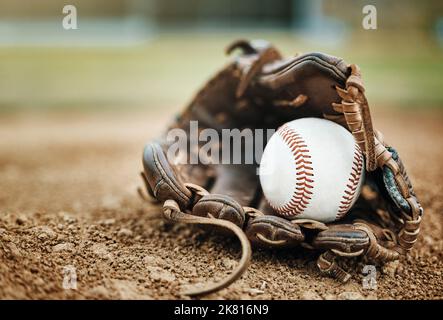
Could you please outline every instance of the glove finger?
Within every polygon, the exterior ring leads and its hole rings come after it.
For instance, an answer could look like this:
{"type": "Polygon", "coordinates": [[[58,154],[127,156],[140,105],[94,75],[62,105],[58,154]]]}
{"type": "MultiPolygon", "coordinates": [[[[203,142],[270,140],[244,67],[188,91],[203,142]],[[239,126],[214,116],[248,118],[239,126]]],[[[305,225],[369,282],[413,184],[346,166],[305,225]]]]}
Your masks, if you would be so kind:
{"type": "Polygon", "coordinates": [[[276,103],[277,108],[272,109],[273,114],[279,118],[280,123],[297,118],[310,116],[317,117],[323,117],[323,114],[334,115],[340,115],[333,109],[332,102],[339,103],[341,100],[335,89],[336,86],[340,87],[344,87],[350,71],[347,65],[342,59],[324,54],[314,52],[294,57],[278,64],[269,64],[265,66],[252,89],[254,93],[260,96],[264,95],[276,103]],[[303,97],[301,106],[299,103],[300,97],[303,97]]]}
{"type": "Polygon", "coordinates": [[[249,220],[245,230],[245,232],[251,242],[255,245],[266,247],[288,247],[300,244],[305,238],[303,233],[298,225],[290,222],[290,221],[280,217],[268,215],[258,216],[249,220]]]}
{"type": "Polygon", "coordinates": [[[362,254],[365,249],[369,246],[370,240],[368,234],[351,224],[333,224],[326,230],[320,232],[313,238],[312,244],[315,248],[324,249],[329,249],[340,252],[340,255],[348,255],[350,256],[362,254]]]}
{"type": "Polygon", "coordinates": [[[146,180],[150,188],[150,191],[155,198],[160,201],[163,202],[169,199],[173,199],[179,204],[180,208],[184,209],[188,207],[191,200],[192,194],[186,187],[181,177],[169,162],[160,145],[154,142],[146,145],[143,155],[143,163],[146,180]]]}

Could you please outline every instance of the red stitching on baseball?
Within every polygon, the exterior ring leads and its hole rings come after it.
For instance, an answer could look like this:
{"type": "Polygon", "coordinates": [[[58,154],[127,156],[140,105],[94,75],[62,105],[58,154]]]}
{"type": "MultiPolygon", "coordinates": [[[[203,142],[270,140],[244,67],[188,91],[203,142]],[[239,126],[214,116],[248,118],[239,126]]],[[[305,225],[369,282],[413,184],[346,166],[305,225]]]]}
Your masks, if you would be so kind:
{"type": "Polygon", "coordinates": [[[286,125],[284,125],[276,132],[281,136],[283,140],[289,147],[293,155],[296,166],[296,190],[293,194],[291,200],[285,205],[277,207],[270,204],[272,208],[280,214],[288,216],[297,215],[301,214],[307,207],[311,199],[313,184],[314,180],[312,178],[314,175],[312,165],[310,158],[308,146],[301,135],[286,125]]]}
{"type": "Polygon", "coordinates": [[[356,193],[359,182],[360,182],[361,172],[363,168],[363,155],[359,146],[355,143],[354,157],[353,164],[348,182],[348,184],[346,184],[346,188],[340,202],[340,206],[336,215],[336,220],[342,218],[350,208],[352,202],[356,193]]]}

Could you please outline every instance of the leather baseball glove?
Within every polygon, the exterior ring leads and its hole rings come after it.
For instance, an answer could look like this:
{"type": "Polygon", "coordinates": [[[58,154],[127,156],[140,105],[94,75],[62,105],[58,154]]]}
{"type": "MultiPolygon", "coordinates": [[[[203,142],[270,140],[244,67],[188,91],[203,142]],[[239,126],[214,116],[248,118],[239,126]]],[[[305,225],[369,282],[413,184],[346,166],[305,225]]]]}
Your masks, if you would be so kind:
{"type": "MultiPolygon", "coordinates": [[[[170,221],[197,224],[215,225],[232,232],[239,238],[242,246],[242,256],[238,265],[228,277],[222,281],[188,291],[186,295],[200,295],[216,291],[231,284],[246,270],[251,254],[250,244],[257,246],[272,247],[302,246],[320,252],[317,264],[320,272],[334,277],[341,281],[347,281],[351,276],[335,262],[336,258],[364,256],[370,261],[381,263],[395,260],[410,250],[416,241],[423,212],[412,187],[404,167],[395,149],[386,143],[381,133],[373,128],[368,104],[359,68],[354,64],[349,65],[339,58],[320,53],[310,53],[284,59],[275,47],[264,41],[240,41],[233,42],[227,49],[228,53],[240,48],[240,53],[234,60],[207,82],[182,113],[159,139],[146,145],[143,155],[143,176],[149,196],[162,204],[165,218],[170,221]],[[286,122],[303,117],[316,117],[328,119],[341,125],[350,131],[363,152],[365,159],[366,177],[364,189],[357,202],[343,220],[327,224],[312,220],[302,219],[289,220],[277,215],[264,199],[257,174],[258,158],[253,163],[223,164],[213,155],[209,155],[207,160],[192,164],[192,157],[197,156],[202,143],[191,141],[194,128],[191,121],[198,121],[198,133],[207,128],[212,128],[222,135],[222,129],[276,129],[286,122]],[[173,129],[180,129],[187,133],[186,150],[172,159],[167,154],[172,142],[167,140],[167,132],[173,129]]],[[[221,142],[215,142],[220,150],[224,147],[221,142]]]]}

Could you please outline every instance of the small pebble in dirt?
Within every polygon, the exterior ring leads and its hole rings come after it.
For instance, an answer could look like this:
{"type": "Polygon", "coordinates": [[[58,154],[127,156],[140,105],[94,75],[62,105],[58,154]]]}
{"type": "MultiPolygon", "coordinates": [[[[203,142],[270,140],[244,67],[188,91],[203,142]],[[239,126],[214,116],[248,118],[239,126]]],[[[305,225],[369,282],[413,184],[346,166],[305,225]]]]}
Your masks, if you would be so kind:
{"type": "Polygon", "coordinates": [[[56,245],[52,247],[53,252],[67,251],[73,249],[74,245],[71,243],[61,243],[56,245]]]}
{"type": "Polygon", "coordinates": [[[8,246],[8,248],[12,257],[17,258],[21,257],[21,254],[18,248],[14,243],[10,242],[8,246]]]}
{"type": "Polygon", "coordinates": [[[41,233],[38,235],[38,239],[43,240],[49,239],[48,238],[48,237],[46,233],[41,233]]]}
{"type": "Polygon", "coordinates": [[[151,255],[146,255],[143,259],[143,263],[147,265],[154,266],[164,265],[165,263],[165,262],[162,258],[151,255]]]}
{"type": "Polygon", "coordinates": [[[222,265],[227,269],[232,270],[236,265],[237,264],[235,260],[228,258],[223,258],[222,261],[222,265]]]}
{"type": "Polygon", "coordinates": [[[23,225],[27,223],[28,222],[28,218],[25,216],[21,215],[16,218],[16,223],[19,225],[23,225]]]}
{"type": "Polygon", "coordinates": [[[63,219],[65,222],[69,224],[74,223],[78,220],[77,219],[69,214],[70,213],[65,212],[61,212],[60,211],[59,216],[63,217],[63,219]]]}
{"type": "Polygon", "coordinates": [[[244,291],[245,293],[249,293],[251,296],[255,296],[261,294],[265,293],[264,292],[264,291],[259,289],[253,288],[248,288],[244,289],[244,291]]]}
{"type": "Polygon", "coordinates": [[[170,282],[175,281],[176,278],[175,275],[170,272],[159,267],[155,267],[149,266],[147,268],[150,273],[150,278],[154,280],[170,282]]]}
{"type": "Polygon", "coordinates": [[[338,295],[338,299],[345,300],[363,300],[364,298],[360,293],[356,292],[344,292],[338,295]]]}
{"type": "Polygon", "coordinates": [[[392,261],[385,264],[384,265],[382,268],[382,272],[392,277],[394,277],[396,273],[400,263],[397,259],[396,261],[392,261]]]}
{"type": "Polygon", "coordinates": [[[334,295],[330,293],[326,293],[328,294],[323,295],[323,298],[326,300],[337,300],[337,297],[334,295]]]}
{"type": "Polygon", "coordinates": [[[105,244],[99,243],[95,243],[91,248],[92,252],[98,256],[105,259],[108,258],[112,258],[112,257],[111,253],[108,252],[107,247],[105,244]]]}
{"type": "Polygon", "coordinates": [[[115,224],[116,220],[112,218],[108,219],[107,219],[100,221],[100,224],[106,226],[110,226],[115,224]]]}
{"type": "Polygon", "coordinates": [[[397,269],[396,271],[396,275],[401,276],[405,275],[404,274],[404,267],[400,264],[397,269]]]}
{"type": "Polygon", "coordinates": [[[67,230],[71,232],[75,232],[76,231],[76,227],[73,225],[69,225],[67,228],[67,230]]]}
{"type": "Polygon", "coordinates": [[[260,290],[264,290],[267,286],[267,285],[266,281],[263,281],[260,287],[260,290]]]}
{"type": "Polygon", "coordinates": [[[102,285],[100,285],[93,288],[88,291],[88,294],[92,295],[94,297],[103,298],[107,298],[108,296],[108,290],[102,285]]]}
{"type": "Polygon", "coordinates": [[[124,228],[123,228],[119,230],[117,234],[118,237],[132,237],[133,233],[131,230],[124,228]]]}
{"type": "Polygon", "coordinates": [[[40,226],[35,228],[36,232],[37,232],[37,236],[40,240],[44,240],[51,239],[55,238],[57,235],[50,227],[46,226],[40,226]]]}
{"type": "Polygon", "coordinates": [[[31,269],[29,269],[31,273],[36,274],[40,271],[39,270],[37,267],[33,266],[31,267],[29,268],[31,269]]]}
{"type": "Polygon", "coordinates": [[[36,285],[36,286],[41,287],[46,283],[42,278],[38,277],[32,282],[36,285]]]}
{"type": "Polygon", "coordinates": [[[313,291],[309,291],[309,290],[302,293],[302,299],[305,300],[322,300],[321,296],[315,292],[313,291]]]}

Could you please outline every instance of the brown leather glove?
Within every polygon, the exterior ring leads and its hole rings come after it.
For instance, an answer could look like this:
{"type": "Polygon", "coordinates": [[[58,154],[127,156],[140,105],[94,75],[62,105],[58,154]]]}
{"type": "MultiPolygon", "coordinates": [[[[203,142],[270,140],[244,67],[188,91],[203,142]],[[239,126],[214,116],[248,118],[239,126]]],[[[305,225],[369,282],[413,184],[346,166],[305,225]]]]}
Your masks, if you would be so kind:
{"type": "MultiPolygon", "coordinates": [[[[238,266],[227,279],[200,289],[189,291],[187,295],[198,295],[213,292],[227,286],[240,276],[247,267],[251,254],[250,243],[267,247],[285,247],[299,245],[321,252],[318,261],[320,271],[345,281],[351,276],[334,262],[336,257],[349,257],[364,256],[376,262],[392,261],[411,249],[416,240],[423,211],[414,193],[409,179],[396,151],[385,142],[381,134],[373,128],[367,100],[359,69],[354,65],[348,65],[342,59],[320,53],[310,53],[286,59],[272,46],[264,41],[237,41],[228,47],[228,53],[241,48],[241,54],[211,79],[197,94],[185,110],[174,122],[167,131],[178,127],[187,133],[187,151],[174,159],[168,159],[167,152],[172,143],[166,139],[166,133],[157,141],[148,144],[143,153],[144,178],[148,193],[162,204],[165,218],[172,221],[215,225],[234,232],[242,243],[243,254],[238,266]],[[222,136],[222,129],[276,129],[285,122],[304,117],[316,117],[329,119],[347,128],[353,135],[365,155],[367,175],[365,188],[371,192],[364,192],[344,220],[329,224],[305,219],[289,220],[276,216],[263,197],[257,173],[257,158],[250,164],[223,164],[211,154],[205,163],[189,164],[191,158],[196,156],[204,143],[191,141],[194,128],[190,121],[198,121],[198,132],[206,128],[213,128],[222,136]]],[[[219,141],[215,148],[222,149],[223,145],[219,141]]],[[[243,154],[243,159],[251,155],[243,154]]]]}

